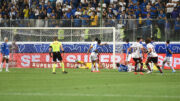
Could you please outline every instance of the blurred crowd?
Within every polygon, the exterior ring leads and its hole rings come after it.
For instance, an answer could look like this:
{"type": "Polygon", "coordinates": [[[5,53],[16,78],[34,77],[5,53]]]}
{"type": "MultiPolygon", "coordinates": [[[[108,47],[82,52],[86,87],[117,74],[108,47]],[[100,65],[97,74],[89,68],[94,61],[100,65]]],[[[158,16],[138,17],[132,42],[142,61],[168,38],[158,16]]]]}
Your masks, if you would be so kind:
{"type": "Polygon", "coordinates": [[[0,0],[0,19],[97,19],[101,17],[101,12],[102,14],[102,18],[105,19],[140,19],[138,18],[144,19],[148,17],[148,16],[153,19],[159,19],[172,18],[174,19],[180,16],[180,1],[178,0],[101,0],[49,0],[0,0]]]}
{"type": "MultiPolygon", "coordinates": [[[[162,33],[162,37],[167,33],[175,33],[170,35],[176,36],[179,35],[180,27],[180,0],[0,0],[0,27],[59,27],[90,27],[88,26],[95,27],[99,26],[108,27],[116,27],[118,30],[123,28],[123,32],[130,34],[135,33],[140,33],[143,37],[147,33],[162,33]]],[[[156,36],[160,39],[159,35],[156,36]]]]}

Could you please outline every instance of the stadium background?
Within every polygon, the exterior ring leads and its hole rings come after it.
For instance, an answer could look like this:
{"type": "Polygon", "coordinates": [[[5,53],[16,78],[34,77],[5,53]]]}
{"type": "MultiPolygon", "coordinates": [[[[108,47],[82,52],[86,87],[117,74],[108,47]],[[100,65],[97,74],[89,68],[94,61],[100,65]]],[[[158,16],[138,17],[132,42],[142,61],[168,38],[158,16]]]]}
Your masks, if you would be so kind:
{"type": "MultiPolygon", "coordinates": [[[[156,42],[158,41],[162,42],[168,39],[176,42],[180,41],[180,4],[179,0],[115,0],[0,0],[0,25],[1,29],[0,34],[0,39],[2,42],[4,37],[8,37],[10,41],[22,42],[26,42],[29,44],[17,44],[19,49],[15,52],[18,53],[16,57],[22,56],[24,54],[30,54],[29,58],[24,60],[32,60],[32,54],[38,53],[47,53],[48,48],[48,44],[32,44],[29,42],[48,42],[52,41],[52,38],[44,37],[44,35],[57,35],[59,40],[63,42],[76,42],[80,41],[87,42],[91,41],[94,38],[90,36],[84,38],[84,39],[80,36],[73,38],[73,34],[74,35],[79,33],[69,30],[61,30],[61,29],[47,33],[44,31],[33,34],[36,31],[29,33],[24,31],[13,29],[9,31],[3,30],[3,27],[13,27],[11,28],[20,27],[60,27],[58,28],[65,27],[69,28],[74,27],[116,27],[116,33],[120,33],[120,39],[124,40],[128,37],[133,43],[139,35],[144,39],[148,37],[154,37],[156,42]],[[72,36],[67,38],[66,35],[72,35],[72,36]],[[32,34],[31,38],[28,36],[32,34]],[[36,34],[36,37],[32,36],[36,34]]],[[[64,49],[65,47],[67,53],[82,53],[82,54],[86,52],[89,44],[83,44],[75,45],[77,44],[68,45],[64,44],[64,49]]],[[[177,59],[179,65],[179,59],[180,49],[179,43],[175,43],[177,44],[173,44],[172,50],[175,54],[174,55],[177,59]]],[[[112,53],[112,44],[107,47],[99,48],[100,52],[105,53],[112,53]]],[[[157,44],[156,51],[164,56],[164,44],[157,44]]],[[[86,30],[82,33],[88,34],[93,33],[93,31],[86,30]]],[[[103,39],[99,36],[101,40],[106,41],[112,41],[112,38],[107,39],[103,39]]],[[[18,62],[19,65],[23,62],[18,62]]],[[[24,61],[28,63],[30,61],[24,61]]]]}

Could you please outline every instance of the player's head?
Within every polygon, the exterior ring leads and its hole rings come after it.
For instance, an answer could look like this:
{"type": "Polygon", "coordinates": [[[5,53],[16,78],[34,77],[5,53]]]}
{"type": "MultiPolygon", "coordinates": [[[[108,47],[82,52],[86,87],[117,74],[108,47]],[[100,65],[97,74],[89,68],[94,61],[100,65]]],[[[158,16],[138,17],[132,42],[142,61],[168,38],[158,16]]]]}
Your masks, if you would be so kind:
{"type": "Polygon", "coordinates": [[[142,37],[137,37],[136,41],[137,39],[137,42],[140,42],[141,38],[142,37]]]}
{"type": "Polygon", "coordinates": [[[4,42],[8,42],[8,38],[6,36],[4,39],[4,42]]]}
{"type": "Polygon", "coordinates": [[[59,39],[56,37],[54,37],[54,41],[57,41],[59,39]]]}
{"type": "Polygon", "coordinates": [[[121,65],[118,63],[116,63],[116,66],[119,67],[121,65]]]}
{"type": "Polygon", "coordinates": [[[126,43],[129,43],[129,39],[126,39],[126,43]]]}
{"type": "Polygon", "coordinates": [[[97,43],[99,39],[96,37],[95,40],[97,43]]]}
{"type": "Polygon", "coordinates": [[[167,39],[166,44],[169,44],[170,42],[170,40],[168,40],[167,39]]]}
{"type": "Polygon", "coordinates": [[[98,40],[98,44],[101,44],[101,40],[98,40]]]}
{"type": "Polygon", "coordinates": [[[147,38],[145,42],[146,42],[146,44],[150,43],[151,42],[151,38],[147,38]]]}
{"type": "Polygon", "coordinates": [[[142,36],[141,38],[140,36],[140,42],[144,41],[143,40],[142,36]]]}

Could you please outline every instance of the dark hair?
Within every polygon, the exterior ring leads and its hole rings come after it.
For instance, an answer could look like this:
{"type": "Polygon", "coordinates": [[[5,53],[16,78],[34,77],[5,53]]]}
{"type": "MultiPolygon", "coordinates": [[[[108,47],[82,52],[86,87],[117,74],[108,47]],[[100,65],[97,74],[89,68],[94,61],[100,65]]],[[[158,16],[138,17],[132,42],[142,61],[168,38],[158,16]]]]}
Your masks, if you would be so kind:
{"type": "Polygon", "coordinates": [[[115,65],[118,67],[121,65],[118,63],[115,65]]]}
{"type": "Polygon", "coordinates": [[[57,41],[59,39],[56,37],[54,37],[54,41],[57,41]]]}
{"type": "Polygon", "coordinates": [[[98,44],[101,44],[101,40],[98,40],[98,44]]]}
{"type": "Polygon", "coordinates": [[[151,41],[156,39],[155,38],[155,37],[151,37],[151,41]]]}
{"type": "Polygon", "coordinates": [[[95,40],[96,41],[98,42],[99,39],[96,37],[95,40]]]}
{"type": "Polygon", "coordinates": [[[151,42],[151,38],[147,38],[145,42],[146,42],[146,44],[150,43],[151,42]]]}
{"type": "Polygon", "coordinates": [[[126,42],[129,42],[129,39],[126,39],[126,42]]]}
{"type": "Polygon", "coordinates": [[[140,41],[141,37],[137,37],[137,41],[140,41]]]}
{"type": "Polygon", "coordinates": [[[170,42],[170,40],[167,40],[166,43],[169,44],[170,42]]]}

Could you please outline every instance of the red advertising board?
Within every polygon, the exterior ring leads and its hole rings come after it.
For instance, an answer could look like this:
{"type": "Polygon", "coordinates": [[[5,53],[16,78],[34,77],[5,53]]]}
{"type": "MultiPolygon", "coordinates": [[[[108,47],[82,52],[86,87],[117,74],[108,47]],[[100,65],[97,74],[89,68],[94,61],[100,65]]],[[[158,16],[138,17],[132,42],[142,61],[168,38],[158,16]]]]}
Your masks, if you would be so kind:
{"type": "MultiPolygon", "coordinates": [[[[13,59],[11,55],[10,56],[10,60],[14,59],[13,60],[13,63],[15,60],[16,64],[14,67],[23,68],[31,68],[35,67],[37,68],[39,65],[39,68],[43,67],[44,68],[51,68],[52,58],[50,58],[48,53],[17,53],[13,55],[13,59]],[[36,64],[36,66],[32,66],[35,65],[35,64],[32,63],[39,63],[38,65],[36,64]]],[[[90,62],[90,54],[82,53],[64,53],[66,54],[62,55],[64,63],[66,68],[74,68],[75,66],[74,62],[75,62],[76,59],[79,60],[86,62],[90,62]]],[[[99,62],[103,64],[106,68],[112,68],[112,66],[113,58],[112,53],[102,53],[100,54],[99,55],[99,62]]],[[[173,60],[172,64],[175,69],[180,69],[180,54],[173,54],[173,60]]],[[[125,54],[119,55],[121,54],[117,55],[115,59],[116,61],[116,63],[124,61],[125,54]]],[[[158,62],[161,67],[163,60],[165,56],[165,54],[157,54],[159,55],[158,62]]],[[[165,69],[169,69],[171,68],[165,67],[165,69]]],[[[0,62],[1,60],[3,58],[0,58],[0,62]]],[[[133,63],[133,60],[130,61],[133,63]]],[[[57,66],[60,67],[60,65],[57,66]]],[[[13,64],[15,64],[14,62],[13,64]]],[[[165,66],[167,66],[166,64],[165,66]]],[[[145,59],[144,60],[145,62],[145,59]]]]}

